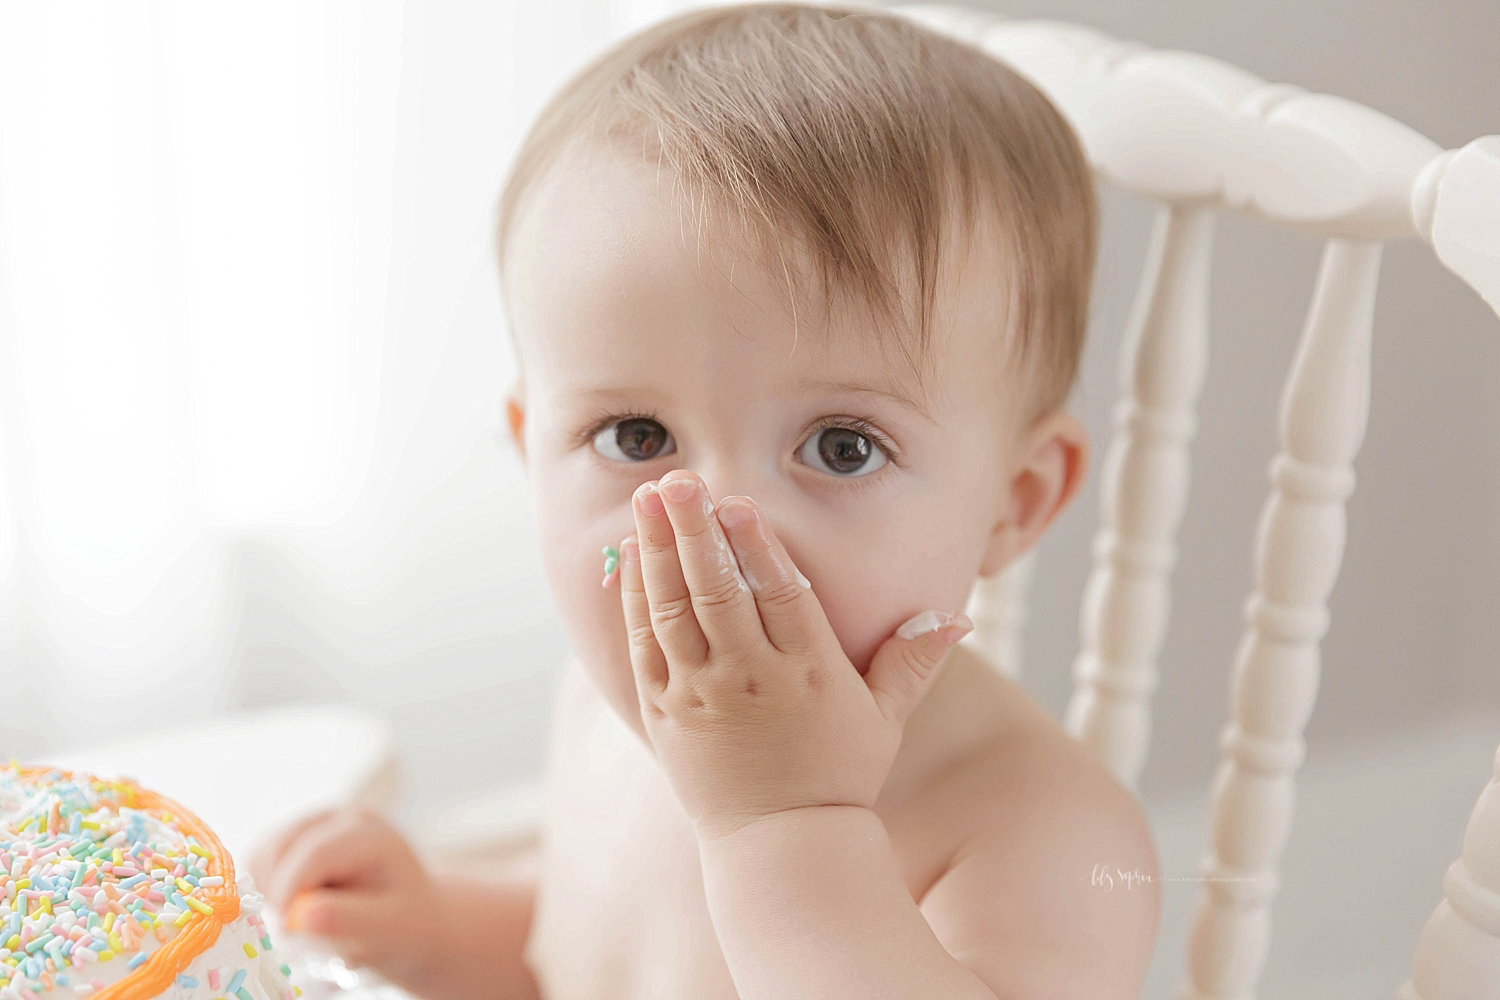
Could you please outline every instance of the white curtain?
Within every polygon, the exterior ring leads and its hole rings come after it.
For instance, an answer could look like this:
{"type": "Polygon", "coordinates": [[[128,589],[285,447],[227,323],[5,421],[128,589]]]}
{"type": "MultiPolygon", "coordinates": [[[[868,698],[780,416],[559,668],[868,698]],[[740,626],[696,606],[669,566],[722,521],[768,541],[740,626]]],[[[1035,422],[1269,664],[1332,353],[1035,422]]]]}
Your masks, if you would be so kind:
{"type": "Polygon", "coordinates": [[[500,398],[513,373],[495,282],[491,217],[505,169],[526,126],[560,80],[618,33],[667,12],[668,2],[303,0],[32,3],[0,0],[0,756],[40,759],[53,750],[129,738],[209,715],[286,701],[354,700],[390,714],[422,801],[458,795],[473,782],[502,782],[540,767],[553,670],[566,648],[541,583],[524,474],[500,433],[500,398]]]}

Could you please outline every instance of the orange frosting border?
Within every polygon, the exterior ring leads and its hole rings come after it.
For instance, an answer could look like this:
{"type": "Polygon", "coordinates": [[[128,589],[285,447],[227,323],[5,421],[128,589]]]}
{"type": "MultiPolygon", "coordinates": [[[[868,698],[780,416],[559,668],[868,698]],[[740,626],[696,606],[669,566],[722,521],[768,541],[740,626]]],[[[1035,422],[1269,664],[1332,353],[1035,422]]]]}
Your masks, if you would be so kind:
{"type": "MultiPolygon", "coordinates": [[[[212,830],[192,812],[173,800],[124,779],[102,779],[90,776],[124,788],[126,801],[120,804],[152,814],[161,821],[160,813],[170,813],[173,825],[186,836],[194,836],[211,855],[205,860],[207,875],[223,877],[221,886],[201,888],[202,900],[213,907],[212,916],[197,911],[178,933],[159,947],[139,966],[122,979],[95,994],[91,1000],[151,1000],[167,989],[195,958],[215,943],[222,928],[239,916],[240,900],[235,881],[232,859],[212,830]]],[[[56,767],[27,766],[19,769],[21,777],[37,780],[48,774],[59,773],[66,780],[74,780],[72,772],[56,767]]]]}

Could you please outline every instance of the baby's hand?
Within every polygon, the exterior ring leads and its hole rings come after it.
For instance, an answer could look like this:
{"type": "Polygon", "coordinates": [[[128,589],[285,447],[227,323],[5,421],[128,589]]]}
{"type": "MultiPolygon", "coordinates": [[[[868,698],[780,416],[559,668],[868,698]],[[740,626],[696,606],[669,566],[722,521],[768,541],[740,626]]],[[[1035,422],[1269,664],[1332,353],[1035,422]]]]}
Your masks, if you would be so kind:
{"type": "Polygon", "coordinates": [[[349,807],[313,813],[277,833],[253,851],[249,871],[270,904],[282,912],[287,931],[302,931],[326,938],[347,963],[369,966],[399,985],[418,982],[434,958],[433,943],[410,938],[425,922],[411,916],[437,912],[435,884],[401,834],[381,814],[368,809],[349,807]]]}
{"type": "Polygon", "coordinates": [[[637,490],[633,506],[638,533],[622,542],[621,591],[631,659],[643,722],[657,757],[701,838],[717,839],[770,814],[826,805],[872,808],[894,762],[907,716],[930,688],[943,655],[973,625],[965,616],[925,611],[901,626],[877,651],[863,677],[844,653],[820,604],[752,499],[727,497],[716,511],[700,478],[685,470],[675,470],[637,490]]]}

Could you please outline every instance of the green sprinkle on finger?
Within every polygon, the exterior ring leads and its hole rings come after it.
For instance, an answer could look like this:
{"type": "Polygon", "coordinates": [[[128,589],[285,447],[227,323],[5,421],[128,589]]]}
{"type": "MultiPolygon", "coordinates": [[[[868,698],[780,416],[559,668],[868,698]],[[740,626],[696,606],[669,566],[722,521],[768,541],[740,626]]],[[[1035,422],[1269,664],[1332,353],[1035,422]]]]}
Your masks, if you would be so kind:
{"type": "Polygon", "coordinates": [[[604,569],[605,575],[602,581],[602,586],[608,588],[614,581],[619,560],[619,553],[614,547],[606,545],[602,547],[605,558],[604,569]]]}

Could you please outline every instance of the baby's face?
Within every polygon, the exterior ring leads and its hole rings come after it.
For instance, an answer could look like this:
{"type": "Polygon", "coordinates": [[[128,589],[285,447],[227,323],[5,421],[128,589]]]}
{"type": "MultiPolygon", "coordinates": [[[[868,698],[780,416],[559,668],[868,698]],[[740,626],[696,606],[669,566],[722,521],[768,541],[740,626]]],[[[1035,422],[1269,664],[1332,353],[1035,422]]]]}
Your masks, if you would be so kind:
{"type": "Polygon", "coordinates": [[[898,350],[883,354],[866,314],[824,313],[818,302],[798,301],[796,334],[784,276],[741,255],[728,231],[699,243],[690,217],[679,215],[670,177],[649,164],[602,152],[563,158],[532,193],[511,234],[505,280],[507,304],[523,367],[523,383],[512,390],[508,414],[532,484],[543,567],[570,645],[612,706],[649,746],[639,713],[618,586],[603,588],[603,550],[633,532],[632,495],[638,486],[681,467],[702,477],[714,502],[730,494],[753,497],[813,588],[846,655],[863,674],[877,648],[902,621],[926,609],[962,611],[977,575],[995,573],[1030,544],[1078,487],[1087,453],[1082,428],[1066,413],[1018,439],[1013,384],[1000,362],[1005,312],[1003,262],[978,249],[962,267],[945,260],[934,321],[929,395],[924,398],[898,350]]]}

